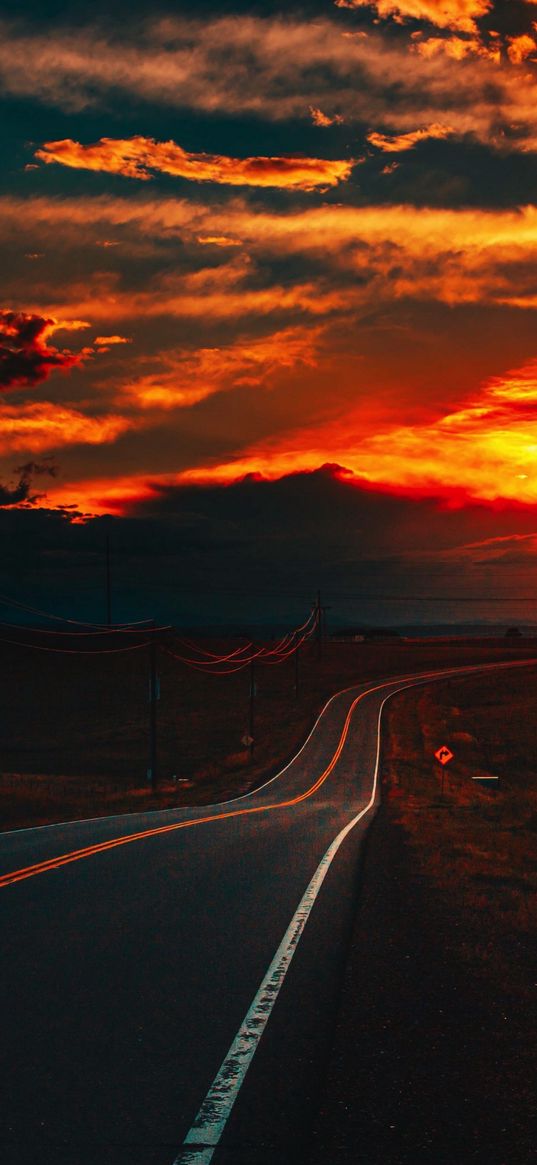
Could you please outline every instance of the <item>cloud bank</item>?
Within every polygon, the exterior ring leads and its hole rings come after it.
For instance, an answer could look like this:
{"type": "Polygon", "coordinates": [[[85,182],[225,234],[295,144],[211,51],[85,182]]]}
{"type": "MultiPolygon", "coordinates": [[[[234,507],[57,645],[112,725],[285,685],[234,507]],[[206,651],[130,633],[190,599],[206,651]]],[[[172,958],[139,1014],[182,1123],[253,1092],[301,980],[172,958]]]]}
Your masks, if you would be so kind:
{"type": "MultiPolygon", "coordinates": [[[[0,22],[0,89],[7,95],[34,99],[74,113],[97,107],[105,108],[121,94],[138,103],[236,117],[252,116],[268,122],[298,119],[310,123],[312,108],[323,119],[325,109],[335,109],[345,123],[360,122],[371,132],[404,133],[435,123],[453,126],[457,135],[469,134],[492,148],[519,151],[535,150],[535,73],[521,44],[512,43],[509,56],[473,32],[467,49],[462,29],[472,27],[481,3],[428,3],[415,0],[423,16],[445,13],[445,28],[456,28],[448,55],[450,41],[434,37],[435,51],[427,52],[426,41],[383,37],[380,29],[370,29],[365,37],[354,36],[342,22],[344,13],[312,21],[239,15],[202,20],[180,18],[148,22],[143,27],[143,48],[137,39],[92,25],[80,30],[58,28],[53,38],[18,24],[0,22]]],[[[181,158],[174,142],[174,157],[163,162],[197,170],[207,164],[217,176],[227,166],[228,177],[240,177],[239,162],[247,163],[241,179],[248,177],[248,159],[206,162],[198,154],[181,158]]],[[[257,167],[253,158],[249,177],[278,176],[266,158],[257,167]]],[[[151,148],[165,154],[166,143],[154,143],[151,148]]],[[[122,165],[140,164],[124,158],[122,165]]]]}
{"type": "Polygon", "coordinates": [[[232,185],[292,189],[307,191],[335,186],[349,177],[354,164],[353,160],[333,160],[293,156],[283,157],[266,157],[232,158],[219,155],[188,153],[173,141],[161,142],[141,136],[135,136],[127,140],[104,138],[92,145],[84,145],[69,139],[46,143],[34,155],[46,163],[58,163],[74,169],[83,169],[117,174],[146,181],[152,177],[152,172],[159,172],[193,181],[232,185]]]}
{"type": "Polygon", "coordinates": [[[489,13],[492,7],[492,0],[334,0],[337,7],[358,9],[363,8],[374,9],[380,18],[385,19],[392,17],[399,21],[408,20],[425,21],[438,27],[472,34],[477,28],[476,21],[489,13]]]}

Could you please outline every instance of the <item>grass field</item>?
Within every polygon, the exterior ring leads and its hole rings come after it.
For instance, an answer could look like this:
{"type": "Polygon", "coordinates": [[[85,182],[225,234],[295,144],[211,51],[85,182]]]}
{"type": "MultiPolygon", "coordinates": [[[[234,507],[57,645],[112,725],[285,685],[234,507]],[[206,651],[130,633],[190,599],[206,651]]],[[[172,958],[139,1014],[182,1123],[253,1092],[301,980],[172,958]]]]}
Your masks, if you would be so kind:
{"type": "Polygon", "coordinates": [[[517,987],[525,1003],[531,977],[531,936],[535,934],[537,919],[537,669],[523,668],[452,681],[398,697],[388,712],[384,773],[385,786],[393,819],[403,825],[422,873],[432,881],[455,913],[455,922],[446,940],[474,972],[517,987]],[[447,743],[455,757],[446,768],[444,796],[441,792],[441,767],[434,757],[435,749],[447,743]],[[486,775],[499,778],[490,789],[472,778],[486,775]]]}

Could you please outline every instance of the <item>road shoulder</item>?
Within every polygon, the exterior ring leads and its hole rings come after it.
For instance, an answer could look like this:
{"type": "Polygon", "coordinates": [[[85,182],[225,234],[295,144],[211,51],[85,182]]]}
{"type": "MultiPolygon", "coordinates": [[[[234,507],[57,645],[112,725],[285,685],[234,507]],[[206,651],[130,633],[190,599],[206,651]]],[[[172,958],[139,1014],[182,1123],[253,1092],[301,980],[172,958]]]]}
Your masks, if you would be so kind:
{"type": "Polygon", "coordinates": [[[526,1165],[532,1158],[530,1082],[524,1052],[527,1042],[526,1019],[510,989],[485,983],[462,964],[448,938],[459,924],[457,915],[418,868],[404,832],[387,803],[382,805],[369,832],[362,869],[362,884],[332,1050],[308,1165],[347,1165],[443,1165],[455,1161],[480,1165],[526,1165]]]}

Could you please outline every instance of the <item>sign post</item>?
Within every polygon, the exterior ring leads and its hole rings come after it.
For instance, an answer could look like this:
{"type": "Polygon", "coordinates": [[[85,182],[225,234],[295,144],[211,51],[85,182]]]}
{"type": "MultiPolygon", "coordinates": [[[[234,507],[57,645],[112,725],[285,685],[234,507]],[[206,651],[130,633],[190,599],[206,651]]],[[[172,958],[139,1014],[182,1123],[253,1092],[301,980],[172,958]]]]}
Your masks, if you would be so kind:
{"type": "Polygon", "coordinates": [[[249,715],[249,724],[247,734],[249,741],[248,745],[250,753],[250,760],[253,756],[254,742],[254,720],[255,698],[257,691],[257,687],[255,679],[254,659],[252,658],[250,662],[250,692],[249,715]]]}
{"type": "Polygon", "coordinates": [[[438,760],[442,767],[442,774],[441,795],[444,796],[445,778],[445,766],[455,757],[447,745],[443,745],[434,754],[436,759],[438,760]]]}
{"type": "Polygon", "coordinates": [[[156,791],[158,783],[158,770],[157,731],[158,727],[157,718],[157,704],[160,697],[160,679],[157,672],[157,653],[156,624],[153,619],[150,624],[149,631],[150,668],[149,681],[149,764],[147,772],[152,791],[156,791]]]}

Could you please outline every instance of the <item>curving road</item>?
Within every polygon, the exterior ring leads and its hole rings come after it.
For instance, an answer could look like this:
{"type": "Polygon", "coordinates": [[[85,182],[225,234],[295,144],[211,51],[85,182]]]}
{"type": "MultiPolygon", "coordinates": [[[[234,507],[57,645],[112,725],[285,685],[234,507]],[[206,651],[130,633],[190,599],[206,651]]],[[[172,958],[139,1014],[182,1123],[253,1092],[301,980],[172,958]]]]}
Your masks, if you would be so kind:
{"type": "Polygon", "coordinates": [[[0,1156],[3,1165],[206,1165],[293,1165],[306,1158],[309,1133],[328,1052],[354,901],[361,844],[376,804],[382,706],[404,688],[440,678],[521,663],[453,669],[353,687],[330,699],[300,753],[278,776],[255,793],[218,806],[114,817],[0,834],[0,906],[3,934],[1,968],[3,1080],[0,1156]]]}

